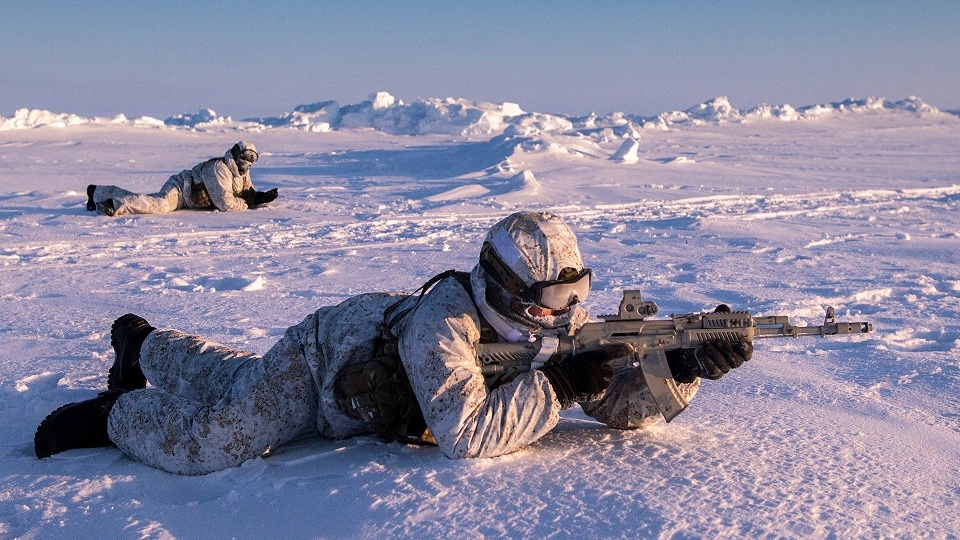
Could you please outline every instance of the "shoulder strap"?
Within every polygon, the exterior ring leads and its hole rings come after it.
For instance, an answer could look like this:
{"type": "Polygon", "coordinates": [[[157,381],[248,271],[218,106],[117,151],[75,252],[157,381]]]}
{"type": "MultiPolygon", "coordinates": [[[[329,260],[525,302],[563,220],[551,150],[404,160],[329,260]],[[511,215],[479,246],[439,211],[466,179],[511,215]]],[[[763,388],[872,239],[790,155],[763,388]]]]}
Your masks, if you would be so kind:
{"type": "MultiPolygon", "coordinates": [[[[418,295],[417,300],[410,306],[397,312],[400,307],[409,297],[404,298],[394,303],[385,310],[382,326],[383,333],[389,338],[396,339],[392,329],[410,312],[418,306],[424,295],[438,283],[449,277],[453,277],[465,290],[476,308],[476,303],[473,297],[469,272],[454,270],[450,269],[432,277],[411,295],[418,295]]],[[[477,308],[477,314],[480,321],[480,343],[494,343],[498,341],[497,333],[477,308]]]]}
{"type": "Polygon", "coordinates": [[[397,339],[393,332],[393,328],[411,311],[418,306],[424,296],[435,284],[452,275],[456,274],[457,270],[447,270],[431,278],[418,289],[410,295],[419,295],[413,305],[397,312],[400,307],[410,297],[405,297],[388,307],[384,312],[384,316],[382,324],[382,331],[390,338],[397,339]]]}

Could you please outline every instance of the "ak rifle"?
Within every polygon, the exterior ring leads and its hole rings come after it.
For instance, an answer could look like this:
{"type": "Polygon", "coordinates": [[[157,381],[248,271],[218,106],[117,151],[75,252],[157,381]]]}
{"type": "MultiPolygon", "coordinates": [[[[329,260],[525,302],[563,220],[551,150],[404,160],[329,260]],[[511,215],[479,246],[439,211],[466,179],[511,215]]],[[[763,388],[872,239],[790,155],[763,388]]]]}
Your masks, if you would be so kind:
{"type": "Polygon", "coordinates": [[[648,320],[659,311],[655,302],[643,300],[639,290],[624,290],[618,314],[600,316],[602,322],[587,322],[570,336],[544,336],[528,342],[477,344],[478,361],[485,376],[507,376],[541,367],[548,362],[555,362],[578,353],[617,343],[627,344],[634,353],[614,361],[615,368],[628,365],[641,370],[663,416],[669,422],[690,404],[679,392],[667,362],[666,351],[678,349],[695,349],[700,343],[720,339],[753,341],[757,339],[813,337],[868,333],[874,329],[870,322],[840,322],[835,320],[833,307],[827,307],[824,323],[818,326],[794,326],[786,315],[754,317],[748,312],[707,312],[673,315],[668,319],[648,320]]]}

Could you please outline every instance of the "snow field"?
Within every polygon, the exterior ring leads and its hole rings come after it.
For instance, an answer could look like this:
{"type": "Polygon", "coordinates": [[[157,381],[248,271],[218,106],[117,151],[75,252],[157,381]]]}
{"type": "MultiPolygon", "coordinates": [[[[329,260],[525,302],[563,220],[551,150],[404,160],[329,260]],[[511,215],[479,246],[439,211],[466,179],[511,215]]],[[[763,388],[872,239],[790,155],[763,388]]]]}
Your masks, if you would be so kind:
{"type": "Polygon", "coordinates": [[[960,494],[960,279],[957,250],[960,233],[960,120],[950,115],[865,107],[792,122],[760,118],[744,122],[702,120],[639,132],[635,160],[612,160],[631,132],[500,128],[496,133],[401,135],[368,128],[321,131],[230,124],[189,128],[116,122],[0,131],[0,393],[5,459],[0,466],[0,538],[105,538],[288,537],[832,538],[957,538],[960,494]],[[870,320],[876,332],[862,336],[758,340],[753,361],[718,381],[707,381],[689,409],[672,422],[640,433],[611,430],[570,409],[554,432],[526,450],[492,460],[450,461],[431,447],[415,448],[364,438],[338,442],[306,437],[241,467],[201,477],[176,477],[135,463],[114,449],[75,450],[40,461],[33,456],[32,433],[41,419],[60,404],[89,398],[103,388],[112,357],[109,322],[126,312],[262,354],[285,329],[317,308],[367,290],[411,290],[442,269],[470,269],[487,228],[509,212],[525,208],[552,209],[568,220],[597,279],[587,307],[596,315],[615,311],[623,288],[638,288],[661,307],[659,316],[711,309],[721,302],[760,315],[787,314],[795,324],[821,324],[826,306],[836,307],[838,320],[870,320]],[[108,220],[83,210],[87,183],[111,183],[149,192],[178,170],[223,152],[237,139],[253,140],[264,152],[251,173],[258,188],[278,187],[281,198],[266,208],[240,213],[189,212],[108,220]]]}

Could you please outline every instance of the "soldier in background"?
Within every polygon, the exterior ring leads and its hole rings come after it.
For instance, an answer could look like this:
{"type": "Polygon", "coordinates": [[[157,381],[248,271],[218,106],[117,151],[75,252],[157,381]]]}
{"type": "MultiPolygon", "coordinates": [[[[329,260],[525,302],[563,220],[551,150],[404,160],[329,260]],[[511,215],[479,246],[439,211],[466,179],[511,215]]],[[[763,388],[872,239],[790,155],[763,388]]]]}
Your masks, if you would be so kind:
{"type": "Polygon", "coordinates": [[[156,194],[138,194],[116,186],[100,185],[88,185],[86,210],[109,216],[118,216],[134,214],[154,214],[167,213],[183,209],[231,211],[245,210],[273,201],[277,196],[277,188],[263,193],[256,191],[250,179],[249,170],[258,159],[258,152],[252,143],[239,141],[222,157],[210,159],[170,177],[156,194]]]}

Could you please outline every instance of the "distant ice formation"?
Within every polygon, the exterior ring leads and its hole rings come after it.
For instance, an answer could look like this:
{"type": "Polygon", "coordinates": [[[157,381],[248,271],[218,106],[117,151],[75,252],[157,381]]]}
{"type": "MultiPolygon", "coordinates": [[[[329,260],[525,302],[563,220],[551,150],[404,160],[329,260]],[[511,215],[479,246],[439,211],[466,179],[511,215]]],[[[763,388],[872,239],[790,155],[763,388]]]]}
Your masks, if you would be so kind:
{"type": "Polygon", "coordinates": [[[559,132],[583,133],[610,130],[615,137],[628,138],[643,130],[668,130],[710,123],[743,123],[767,119],[786,121],[812,120],[830,116],[872,114],[956,115],[938,109],[913,96],[897,101],[873,97],[796,108],[787,104],[774,106],[763,104],[747,110],[734,109],[727,97],[720,96],[682,111],[671,111],[648,117],[615,112],[602,116],[594,114],[577,117],[524,111],[516,102],[492,103],[455,98],[431,98],[405,103],[387,92],[377,92],[361,103],[341,106],[337,101],[323,101],[295,106],[293,110],[275,117],[251,118],[236,121],[229,116],[220,116],[212,109],[204,108],[194,114],[178,114],[163,120],[147,117],[129,119],[121,114],[111,118],[81,116],[35,109],[18,109],[11,118],[0,116],[0,130],[52,127],[64,128],[83,124],[124,124],[157,128],[260,130],[264,129],[289,128],[318,132],[346,129],[371,129],[395,135],[418,135],[439,134],[459,136],[499,135],[511,126],[520,134],[559,132]]]}

